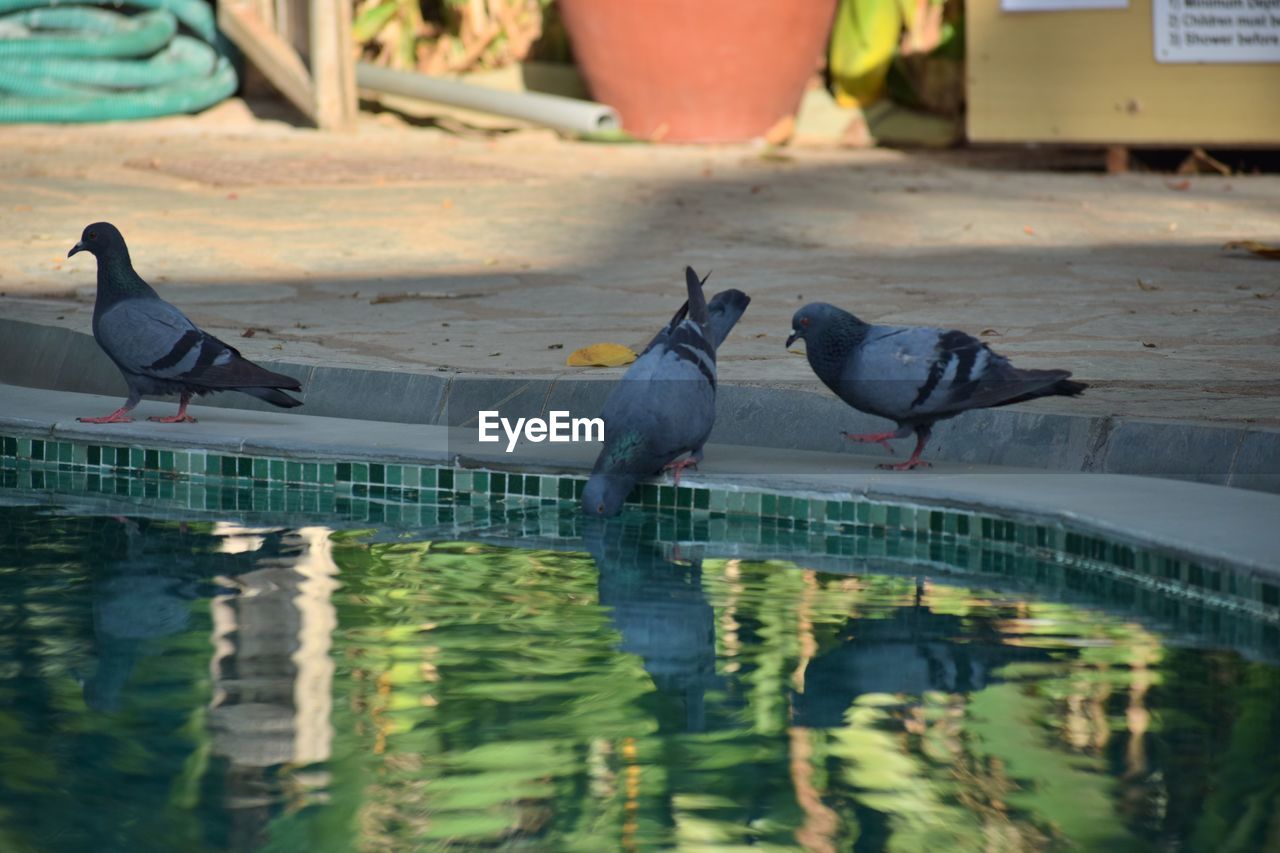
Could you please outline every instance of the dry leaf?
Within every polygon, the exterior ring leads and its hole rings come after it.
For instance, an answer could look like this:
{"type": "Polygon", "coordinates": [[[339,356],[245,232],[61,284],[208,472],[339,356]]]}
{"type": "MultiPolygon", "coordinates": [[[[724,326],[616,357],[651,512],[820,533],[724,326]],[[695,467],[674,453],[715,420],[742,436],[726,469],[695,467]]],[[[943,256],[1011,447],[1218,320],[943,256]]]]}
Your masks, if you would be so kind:
{"type": "Polygon", "coordinates": [[[1030,226],[1024,226],[1023,231],[1029,236],[1035,236],[1035,230],[1030,226]]]}
{"type": "Polygon", "coordinates": [[[997,330],[990,328],[981,331],[979,336],[1003,336],[997,330]]]}
{"type": "Polygon", "coordinates": [[[1236,249],[1243,249],[1253,254],[1266,258],[1276,260],[1280,260],[1280,246],[1265,244],[1257,241],[1249,240],[1243,240],[1239,241],[1230,241],[1222,247],[1227,250],[1236,249]]]}
{"type": "Polygon", "coordinates": [[[241,333],[241,337],[248,338],[253,337],[256,333],[256,329],[252,328],[249,328],[241,333]]]}
{"type": "Polygon", "coordinates": [[[1141,345],[1146,348],[1156,348],[1157,344],[1153,342],[1145,341],[1141,341],[1141,345]]]}
{"type": "Polygon", "coordinates": [[[1143,291],[1155,291],[1159,290],[1159,286],[1145,282],[1140,277],[1136,279],[1138,287],[1143,291]]]}
{"type": "Polygon", "coordinates": [[[563,349],[564,344],[560,343],[555,343],[557,344],[552,344],[547,347],[550,350],[556,350],[563,349]]]}
{"type": "Polygon", "coordinates": [[[628,364],[636,360],[637,354],[628,347],[614,343],[597,343],[577,350],[570,354],[566,362],[568,366],[580,367],[585,366],[610,367],[628,364]]]}

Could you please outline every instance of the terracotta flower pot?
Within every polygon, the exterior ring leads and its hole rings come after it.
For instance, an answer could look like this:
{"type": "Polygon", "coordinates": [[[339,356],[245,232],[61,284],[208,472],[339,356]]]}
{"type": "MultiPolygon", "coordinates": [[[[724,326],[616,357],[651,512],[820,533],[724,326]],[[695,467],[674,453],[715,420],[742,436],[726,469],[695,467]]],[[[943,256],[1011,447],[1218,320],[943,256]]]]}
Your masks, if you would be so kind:
{"type": "Polygon", "coordinates": [[[579,67],[595,99],[617,108],[626,130],[640,138],[670,142],[728,142],[757,138],[797,108],[807,80],[816,69],[832,24],[836,0],[559,0],[558,5],[579,67]]]}

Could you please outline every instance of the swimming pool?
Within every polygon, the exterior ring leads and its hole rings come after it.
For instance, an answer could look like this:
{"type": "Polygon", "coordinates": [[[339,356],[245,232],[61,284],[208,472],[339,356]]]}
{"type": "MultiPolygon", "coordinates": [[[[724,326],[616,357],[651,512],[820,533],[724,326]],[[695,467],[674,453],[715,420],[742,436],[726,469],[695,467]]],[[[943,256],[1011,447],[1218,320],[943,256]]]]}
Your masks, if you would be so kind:
{"type": "Polygon", "coordinates": [[[298,471],[298,482],[274,489],[239,476],[198,484],[160,475],[118,475],[57,460],[0,463],[0,835],[7,849],[385,849],[510,846],[525,849],[771,848],[828,850],[1027,849],[1079,845],[1087,849],[1259,849],[1272,832],[1280,770],[1260,759],[1280,747],[1277,606],[1256,579],[1064,530],[961,512],[887,505],[823,508],[823,519],[784,517],[716,508],[692,495],[592,524],[542,481],[456,491],[458,472],[413,472],[414,484],[388,484],[389,470],[298,471]],[[366,478],[334,493],[326,475],[366,478]]]}

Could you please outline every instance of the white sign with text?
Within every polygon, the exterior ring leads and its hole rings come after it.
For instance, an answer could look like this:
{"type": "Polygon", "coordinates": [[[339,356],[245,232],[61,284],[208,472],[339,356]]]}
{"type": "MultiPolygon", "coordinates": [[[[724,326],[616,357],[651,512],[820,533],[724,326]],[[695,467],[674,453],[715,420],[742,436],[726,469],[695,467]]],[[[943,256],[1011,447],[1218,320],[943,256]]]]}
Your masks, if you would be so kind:
{"type": "Polygon", "coordinates": [[[1153,0],[1155,59],[1161,63],[1280,63],[1280,0],[1153,0]]]}

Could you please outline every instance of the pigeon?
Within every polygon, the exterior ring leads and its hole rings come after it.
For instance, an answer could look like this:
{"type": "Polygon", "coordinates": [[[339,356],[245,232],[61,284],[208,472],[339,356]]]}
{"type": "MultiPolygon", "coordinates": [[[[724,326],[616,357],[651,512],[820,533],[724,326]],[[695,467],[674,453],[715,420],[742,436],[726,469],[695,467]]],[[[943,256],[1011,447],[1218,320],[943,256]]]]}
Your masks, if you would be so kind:
{"type": "Polygon", "coordinates": [[[844,436],[851,441],[879,443],[892,454],[888,441],[916,435],[917,445],[909,460],[880,468],[907,470],[931,464],[920,459],[933,424],[971,409],[992,408],[1049,396],[1078,396],[1089,386],[1071,379],[1069,370],[1021,370],[983,343],[962,331],[933,328],[872,325],[833,305],[813,302],[796,311],[792,323],[793,334],[786,341],[787,348],[803,337],[810,366],[821,381],[849,405],[861,411],[897,422],[897,431],[844,436]]]}
{"type": "Polygon", "coordinates": [[[696,466],[703,457],[703,448],[715,419],[716,351],[751,301],[744,293],[731,289],[716,294],[708,305],[702,291],[703,282],[691,268],[685,267],[688,298],[666,326],[661,329],[607,397],[602,413],[605,426],[604,444],[583,494],[583,511],[590,516],[615,516],[638,480],[671,468],[678,485],[681,469],[696,466]],[[678,462],[674,461],[687,452],[690,456],[678,462]]]}
{"type": "Polygon", "coordinates": [[[185,412],[192,396],[230,390],[245,393],[282,408],[298,407],[302,403],[280,389],[301,391],[299,380],[267,370],[247,360],[234,348],[199,328],[175,307],[165,301],[134,271],[123,236],[111,223],[99,222],[87,226],[67,257],[88,250],[98,261],[97,290],[92,326],[95,340],[121,371],[128,387],[128,398],[119,409],[107,416],[77,419],[86,423],[130,423],[129,413],[145,394],[158,395],[181,394],[177,415],[149,419],[166,423],[197,421],[185,412]]]}

